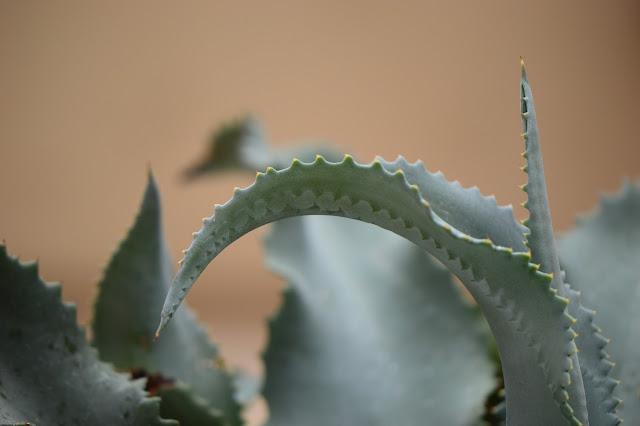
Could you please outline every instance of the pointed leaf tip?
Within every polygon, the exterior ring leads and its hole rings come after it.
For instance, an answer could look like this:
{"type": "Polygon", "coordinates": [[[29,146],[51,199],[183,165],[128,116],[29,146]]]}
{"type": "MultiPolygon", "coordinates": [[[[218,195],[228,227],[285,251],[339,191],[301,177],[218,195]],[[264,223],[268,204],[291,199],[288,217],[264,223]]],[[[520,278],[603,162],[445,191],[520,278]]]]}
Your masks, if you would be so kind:
{"type": "MultiPolygon", "coordinates": [[[[521,87],[523,82],[524,83],[529,84],[528,79],[528,78],[525,66],[524,61],[522,57],[520,57],[521,71],[521,87]]],[[[522,94],[523,97],[525,97],[524,91],[522,94]]],[[[526,132],[527,131],[523,132],[526,133],[526,132]]]]}

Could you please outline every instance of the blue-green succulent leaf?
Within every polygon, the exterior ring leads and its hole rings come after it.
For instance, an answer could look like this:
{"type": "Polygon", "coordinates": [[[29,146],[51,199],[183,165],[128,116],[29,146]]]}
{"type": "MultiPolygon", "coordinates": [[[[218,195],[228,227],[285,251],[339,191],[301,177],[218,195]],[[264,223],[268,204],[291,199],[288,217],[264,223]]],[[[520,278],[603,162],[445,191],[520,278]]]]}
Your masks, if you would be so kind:
{"type": "MultiPolygon", "coordinates": [[[[99,294],[96,302],[93,324],[93,344],[98,349],[101,359],[111,362],[121,370],[143,370],[150,375],[160,375],[177,380],[189,386],[194,394],[201,398],[219,413],[223,413],[226,424],[240,424],[240,407],[233,398],[234,388],[230,374],[221,365],[218,349],[209,339],[206,330],[196,319],[194,314],[187,308],[177,314],[174,323],[166,330],[168,339],[153,343],[158,310],[162,307],[164,297],[171,283],[174,272],[162,229],[160,198],[153,176],[149,173],[149,180],[136,221],[110,262],[99,285],[99,294]],[[186,349],[178,352],[172,350],[177,346],[186,349]]],[[[183,418],[177,418],[182,424],[183,418]]]]}
{"type": "Polygon", "coordinates": [[[267,140],[265,133],[259,121],[254,116],[247,116],[225,124],[214,132],[210,140],[208,150],[202,159],[187,169],[184,173],[185,178],[189,180],[194,179],[206,174],[228,170],[248,170],[254,172],[269,166],[279,169],[288,167],[293,156],[303,161],[312,161],[317,154],[322,155],[328,159],[339,160],[340,158],[335,151],[320,143],[305,143],[300,146],[279,148],[272,147],[267,140]]]}
{"type": "Polygon", "coordinates": [[[465,188],[458,182],[449,182],[442,172],[432,173],[427,170],[422,161],[410,164],[402,157],[398,157],[394,162],[388,162],[379,157],[377,159],[386,170],[393,173],[401,169],[408,181],[417,186],[423,199],[429,200],[430,208],[442,219],[467,235],[480,239],[489,239],[496,245],[511,248],[515,251],[522,252],[527,251],[522,235],[529,230],[515,220],[512,206],[498,206],[495,197],[486,197],[482,195],[477,187],[465,188]]]}
{"type": "Polygon", "coordinates": [[[589,381],[597,389],[600,403],[609,412],[614,412],[618,399],[610,395],[617,382],[609,377],[609,369],[613,377],[621,379],[621,383],[616,388],[616,393],[624,400],[619,415],[631,424],[640,424],[640,360],[639,356],[640,329],[637,325],[640,321],[640,261],[640,194],[640,183],[627,183],[618,196],[603,199],[600,209],[589,217],[582,218],[575,229],[561,237],[558,242],[562,265],[566,272],[567,281],[577,290],[581,290],[581,298],[596,309],[595,319],[603,332],[597,326],[593,327],[600,343],[597,355],[593,362],[597,367],[592,375],[584,377],[585,387],[589,381]],[[606,348],[615,366],[609,360],[603,349],[608,340],[599,334],[604,333],[612,339],[606,348]]]}
{"type": "Polygon", "coordinates": [[[526,245],[531,249],[531,262],[540,265],[540,270],[546,273],[554,275],[553,287],[557,289],[560,295],[564,295],[564,290],[551,219],[547,193],[537,121],[532,94],[523,61],[521,61],[522,69],[521,86],[521,112],[523,132],[522,136],[525,141],[525,150],[523,154],[527,161],[527,165],[523,169],[527,173],[528,183],[522,187],[529,199],[522,205],[530,211],[530,217],[524,221],[529,229],[526,245]]]}
{"type": "Polygon", "coordinates": [[[568,311],[577,321],[572,327],[577,334],[576,343],[579,349],[578,357],[580,362],[582,378],[590,424],[600,426],[615,426],[623,421],[616,413],[616,408],[621,401],[612,394],[618,382],[609,377],[609,373],[613,364],[607,359],[608,355],[603,350],[608,340],[602,336],[601,331],[593,321],[595,312],[582,306],[580,293],[565,283],[565,293],[570,300],[568,311]]]}
{"type": "Polygon", "coordinates": [[[26,423],[44,425],[133,425],[173,425],[177,423],[159,418],[159,399],[147,397],[144,391],[144,380],[131,381],[128,374],[115,372],[111,366],[98,360],[95,350],[86,342],[85,331],[77,325],[75,306],[62,303],[60,299],[60,286],[47,284],[39,280],[37,263],[23,264],[8,255],[4,245],[0,245],[0,349],[0,424],[26,423]]]}
{"type": "Polygon", "coordinates": [[[270,323],[270,341],[264,357],[266,370],[264,394],[269,405],[270,425],[298,425],[357,424],[361,425],[420,424],[428,418],[430,424],[475,425],[482,414],[486,397],[494,386],[495,367],[489,352],[490,333],[477,308],[463,299],[449,272],[420,248],[389,232],[370,225],[333,217],[299,217],[276,222],[267,240],[267,263],[271,269],[289,280],[281,311],[270,323]]]}
{"type": "Polygon", "coordinates": [[[278,172],[272,168],[258,175],[254,184],[245,190],[237,189],[229,202],[216,208],[214,216],[205,220],[203,229],[196,233],[166,299],[158,332],[162,331],[203,269],[223,249],[242,235],[262,225],[292,216],[311,215],[331,215],[351,218],[378,225],[413,242],[432,254],[461,279],[477,302],[491,326],[503,363],[509,421],[515,424],[579,424],[569,403],[566,389],[570,384],[571,357],[577,350],[571,328],[573,320],[566,312],[567,300],[556,295],[556,291],[550,287],[552,276],[539,272],[527,254],[493,244],[490,240],[471,237],[439,217],[422,197],[418,186],[408,182],[404,172],[389,173],[377,160],[368,165],[358,165],[348,156],[340,163],[328,163],[320,156],[312,165],[294,161],[290,168],[278,172]]]}
{"type": "MultiPolygon", "coordinates": [[[[522,205],[530,211],[530,217],[524,221],[529,228],[529,233],[525,234],[527,239],[526,243],[531,251],[531,262],[540,265],[540,271],[550,274],[553,278],[551,286],[558,291],[559,296],[566,297],[564,284],[562,278],[549,207],[539,135],[533,97],[524,64],[521,58],[522,73],[520,86],[521,92],[521,111],[523,134],[526,149],[523,155],[527,160],[527,165],[522,169],[527,173],[528,181],[522,188],[526,193],[529,199],[522,205]]],[[[584,387],[578,354],[573,354],[571,358],[572,366],[570,373],[572,385],[568,390],[569,395],[576,418],[586,425],[590,424],[584,387]]]]}

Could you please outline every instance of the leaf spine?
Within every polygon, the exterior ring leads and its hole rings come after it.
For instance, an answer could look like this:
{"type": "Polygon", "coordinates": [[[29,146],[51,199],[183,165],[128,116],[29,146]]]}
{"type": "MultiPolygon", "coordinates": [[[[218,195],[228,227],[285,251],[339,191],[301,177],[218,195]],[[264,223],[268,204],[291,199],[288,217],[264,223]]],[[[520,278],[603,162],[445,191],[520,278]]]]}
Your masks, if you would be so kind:
{"type": "Polygon", "coordinates": [[[354,160],[352,156],[348,154],[345,154],[343,160],[343,164],[348,164],[352,165],[355,164],[354,160]]]}

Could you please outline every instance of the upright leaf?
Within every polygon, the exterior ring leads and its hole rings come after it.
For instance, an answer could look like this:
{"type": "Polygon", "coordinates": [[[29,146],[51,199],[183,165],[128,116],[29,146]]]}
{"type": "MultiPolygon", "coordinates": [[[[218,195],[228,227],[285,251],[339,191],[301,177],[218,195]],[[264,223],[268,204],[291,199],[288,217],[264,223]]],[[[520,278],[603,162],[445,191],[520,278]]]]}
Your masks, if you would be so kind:
{"type": "MultiPolygon", "coordinates": [[[[552,286],[560,296],[565,297],[565,288],[562,278],[553,229],[547,194],[539,135],[533,97],[524,64],[521,58],[521,111],[523,134],[526,149],[522,156],[527,159],[527,165],[522,169],[527,173],[528,179],[527,184],[522,186],[523,191],[527,193],[529,199],[522,205],[530,211],[530,217],[523,222],[531,231],[526,234],[527,244],[531,250],[531,262],[540,265],[540,270],[552,276],[552,286]]],[[[577,419],[585,425],[589,425],[589,417],[579,358],[577,353],[571,355],[571,367],[569,373],[571,377],[571,385],[568,389],[569,397],[577,419]]]]}
{"type": "MultiPolygon", "coordinates": [[[[184,309],[177,315],[171,328],[167,329],[167,338],[152,344],[157,314],[173,277],[173,267],[163,235],[159,194],[153,178],[149,173],[149,180],[138,216],[128,235],[112,258],[99,285],[100,291],[95,307],[95,314],[93,323],[94,345],[98,348],[101,358],[112,363],[120,369],[144,370],[150,375],[160,375],[178,380],[190,387],[195,394],[221,415],[218,419],[210,418],[212,424],[240,424],[240,406],[233,399],[233,387],[230,375],[220,365],[218,349],[207,337],[207,332],[189,309],[184,309]],[[175,347],[184,348],[175,352],[175,347]]],[[[188,392],[182,384],[172,394],[188,392]]],[[[180,412],[172,411],[173,415],[183,422],[180,412]]]]}
{"type": "Polygon", "coordinates": [[[4,245],[0,245],[0,349],[0,424],[30,423],[42,426],[53,425],[133,425],[175,425],[175,421],[161,420],[158,413],[158,398],[148,398],[143,390],[144,380],[130,381],[128,374],[116,373],[111,366],[98,361],[95,350],[87,344],[84,330],[77,325],[75,306],[61,303],[59,285],[46,284],[38,278],[38,269],[35,263],[22,264],[8,255],[4,245]]]}

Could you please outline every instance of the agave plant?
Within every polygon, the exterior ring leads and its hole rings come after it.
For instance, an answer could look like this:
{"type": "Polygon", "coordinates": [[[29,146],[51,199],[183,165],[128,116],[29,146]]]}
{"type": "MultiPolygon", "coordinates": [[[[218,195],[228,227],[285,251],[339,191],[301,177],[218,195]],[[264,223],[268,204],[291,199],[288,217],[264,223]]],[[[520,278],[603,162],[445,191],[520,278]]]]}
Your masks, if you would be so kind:
{"type": "Polygon", "coordinates": [[[638,284],[639,227],[635,219],[640,211],[640,187],[628,184],[621,194],[557,243],[551,223],[535,110],[530,85],[522,62],[521,111],[528,182],[523,186],[529,218],[518,224],[510,207],[498,207],[494,199],[482,197],[476,189],[466,189],[426,170],[422,163],[410,164],[401,157],[391,163],[379,158],[368,164],[358,164],[349,156],[336,163],[319,156],[310,162],[294,159],[289,165],[269,167],[247,189],[235,189],[233,197],[224,205],[217,205],[187,250],[164,304],[156,337],[165,328],[201,272],[221,251],[244,234],[267,223],[278,222],[267,242],[267,264],[290,281],[280,312],[271,323],[271,340],[265,353],[266,375],[264,391],[271,413],[271,424],[468,424],[476,422],[492,384],[494,370],[486,345],[488,331],[451,286],[451,278],[426,253],[436,259],[463,283],[487,321],[501,360],[507,424],[521,425],[618,425],[622,414],[633,423],[640,422],[638,394],[637,329],[633,323],[638,284]],[[617,412],[620,399],[613,394],[618,381],[609,376],[614,364],[603,350],[607,343],[590,307],[601,309],[601,325],[617,341],[608,348],[617,363],[613,376],[624,380],[616,392],[627,401],[623,412],[617,412]],[[375,225],[391,233],[349,222],[301,216],[337,216],[375,225]]]}
{"type": "Polygon", "coordinates": [[[523,65],[521,84],[521,107],[528,181],[524,186],[530,217],[522,224],[515,221],[511,207],[499,207],[493,197],[483,197],[476,188],[466,188],[401,157],[391,163],[379,158],[366,165],[318,145],[282,150],[270,148],[256,120],[244,119],[225,127],[214,136],[209,154],[185,173],[190,178],[230,168],[257,170],[271,164],[248,189],[235,189],[232,199],[205,219],[173,280],[173,264],[163,236],[159,194],[151,173],[137,220],[105,269],[95,307],[91,346],[75,322],[75,308],[60,301],[60,287],[39,280],[36,263],[23,264],[8,255],[4,243],[0,248],[0,424],[172,425],[176,419],[183,425],[242,425],[241,409],[255,392],[256,382],[226,368],[204,328],[181,302],[206,265],[237,238],[260,226],[275,221],[266,242],[266,265],[289,281],[278,313],[269,322],[270,340],[263,356],[266,369],[263,392],[270,410],[269,425],[412,425],[416,424],[617,425],[623,417],[632,424],[640,423],[637,310],[640,243],[640,184],[627,184],[619,195],[604,200],[600,210],[580,222],[576,229],[555,241],[549,213],[533,99],[523,65]]]}

